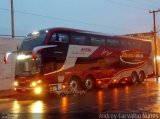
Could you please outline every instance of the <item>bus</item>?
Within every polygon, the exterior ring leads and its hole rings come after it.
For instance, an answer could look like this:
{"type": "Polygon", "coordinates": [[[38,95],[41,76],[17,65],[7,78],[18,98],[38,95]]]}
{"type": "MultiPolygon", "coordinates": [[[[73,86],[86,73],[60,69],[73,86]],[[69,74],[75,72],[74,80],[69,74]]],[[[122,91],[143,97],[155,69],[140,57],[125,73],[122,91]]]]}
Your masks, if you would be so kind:
{"type": "Polygon", "coordinates": [[[152,57],[153,57],[151,41],[142,39],[135,38],[131,38],[126,36],[121,36],[109,35],[101,33],[69,28],[65,28],[60,27],[54,28],[46,29],[31,33],[26,36],[18,50],[11,52],[7,52],[4,58],[4,62],[7,63],[8,56],[13,53],[17,54],[16,58],[15,81],[14,83],[16,91],[26,92],[27,91],[34,92],[38,94],[49,92],[50,93],[60,93],[66,89],[77,90],[83,89],[87,90],[91,90],[95,88],[100,88],[107,87],[113,84],[143,83],[144,79],[154,74],[153,61],[152,57]]]}

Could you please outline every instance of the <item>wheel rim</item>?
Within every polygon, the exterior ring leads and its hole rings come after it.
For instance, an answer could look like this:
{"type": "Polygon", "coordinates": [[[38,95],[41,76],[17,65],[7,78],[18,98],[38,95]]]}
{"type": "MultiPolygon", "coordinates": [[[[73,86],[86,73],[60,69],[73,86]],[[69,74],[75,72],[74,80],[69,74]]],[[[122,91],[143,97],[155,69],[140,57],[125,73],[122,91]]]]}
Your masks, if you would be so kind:
{"type": "Polygon", "coordinates": [[[144,75],[141,73],[140,72],[139,78],[140,82],[144,81],[144,75]]]}
{"type": "Polygon", "coordinates": [[[132,76],[132,82],[135,83],[136,83],[137,79],[136,75],[134,73],[132,76]]]}
{"type": "Polygon", "coordinates": [[[71,83],[69,85],[70,89],[74,91],[78,89],[78,85],[77,81],[73,80],[69,82],[71,83]]]}
{"type": "Polygon", "coordinates": [[[86,79],[85,85],[87,89],[92,89],[93,85],[93,81],[90,79],[86,79]]]}

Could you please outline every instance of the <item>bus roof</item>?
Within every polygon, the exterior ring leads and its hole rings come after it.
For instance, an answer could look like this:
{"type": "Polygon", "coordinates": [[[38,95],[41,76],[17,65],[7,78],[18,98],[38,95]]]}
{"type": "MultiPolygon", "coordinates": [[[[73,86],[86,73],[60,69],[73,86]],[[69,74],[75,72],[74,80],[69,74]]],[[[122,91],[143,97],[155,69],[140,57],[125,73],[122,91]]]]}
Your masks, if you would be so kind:
{"type": "Polygon", "coordinates": [[[51,30],[55,31],[53,30],[57,31],[62,30],[63,31],[67,31],[81,33],[90,34],[104,36],[114,36],[112,35],[111,35],[99,32],[90,31],[78,29],[71,28],[61,27],[56,27],[54,28],[44,29],[42,30],[46,30],[53,31],[51,30]]]}
{"type": "Polygon", "coordinates": [[[60,27],[56,27],[54,28],[44,29],[42,30],[55,31],[66,31],[80,33],[88,34],[101,36],[104,37],[102,36],[106,37],[106,36],[114,38],[122,38],[128,40],[137,40],[142,41],[151,42],[151,40],[138,38],[133,37],[135,38],[123,35],[111,35],[104,33],[91,31],[76,29],[72,28],[60,27]]]}
{"type": "Polygon", "coordinates": [[[151,42],[151,40],[139,38],[126,36],[119,35],[121,36],[116,35],[118,36],[113,36],[117,38],[122,38],[128,40],[126,39],[131,40],[136,40],[148,42],[151,42]]]}

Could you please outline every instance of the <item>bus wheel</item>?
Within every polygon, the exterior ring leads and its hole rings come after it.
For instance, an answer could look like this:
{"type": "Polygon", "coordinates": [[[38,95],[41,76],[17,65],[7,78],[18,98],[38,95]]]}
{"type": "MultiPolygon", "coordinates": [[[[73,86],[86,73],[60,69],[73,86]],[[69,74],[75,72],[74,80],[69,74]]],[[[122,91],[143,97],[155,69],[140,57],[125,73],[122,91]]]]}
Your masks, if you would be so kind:
{"type": "Polygon", "coordinates": [[[80,87],[79,80],[76,78],[72,78],[74,79],[71,79],[69,83],[69,87],[70,91],[73,91],[74,92],[80,89],[80,87]]]}
{"type": "Polygon", "coordinates": [[[145,74],[142,70],[139,74],[139,77],[138,82],[141,83],[144,81],[145,77],[145,74]]]}
{"type": "Polygon", "coordinates": [[[138,77],[136,72],[132,72],[131,77],[131,82],[132,84],[136,84],[138,80],[138,77]]]}
{"type": "Polygon", "coordinates": [[[92,90],[93,89],[95,84],[94,79],[90,76],[86,77],[86,78],[84,82],[84,88],[87,90],[92,90]]]}

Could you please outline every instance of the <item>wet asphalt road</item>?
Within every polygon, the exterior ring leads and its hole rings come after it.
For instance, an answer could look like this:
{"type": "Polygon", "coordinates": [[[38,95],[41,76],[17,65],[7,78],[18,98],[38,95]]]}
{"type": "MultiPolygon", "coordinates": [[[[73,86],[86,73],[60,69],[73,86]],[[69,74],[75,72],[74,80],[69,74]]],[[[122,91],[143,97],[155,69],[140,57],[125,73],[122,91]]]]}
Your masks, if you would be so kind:
{"type": "Polygon", "coordinates": [[[23,113],[21,117],[32,118],[41,118],[39,119],[48,118],[47,114],[53,117],[57,118],[76,118],[74,117],[84,118],[87,114],[91,119],[93,114],[95,118],[99,118],[99,114],[103,112],[104,113],[111,112],[128,112],[126,113],[133,112],[153,112],[160,113],[160,83],[157,82],[153,79],[149,79],[144,82],[144,83],[140,84],[125,86],[120,86],[111,88],[107,88],[99,90],[96,90],[81,94],[69,95],[62,97],[54,95],[55,96],[49,96],[45,98],[36,98],[26,94],[27,95],[18,95],[7,98],[0,99],[0,112],[3,112],[0,116],[3,116],[9,113],[23,113]],[[24,115],[27,114],[27,116],[24,115]]]}

